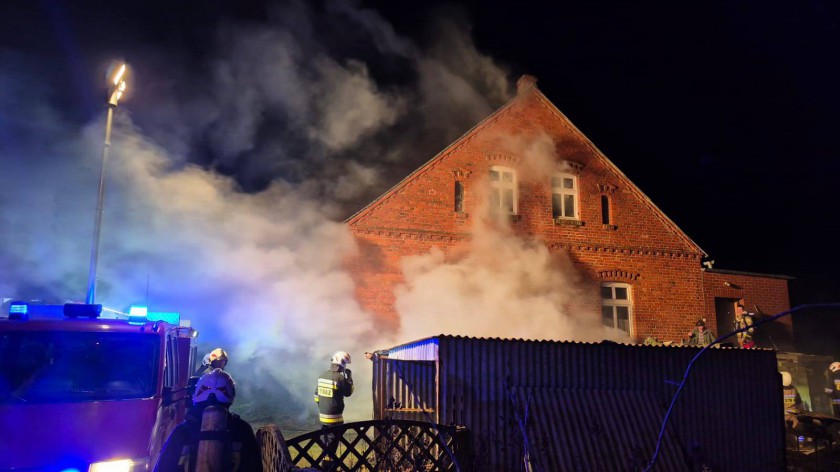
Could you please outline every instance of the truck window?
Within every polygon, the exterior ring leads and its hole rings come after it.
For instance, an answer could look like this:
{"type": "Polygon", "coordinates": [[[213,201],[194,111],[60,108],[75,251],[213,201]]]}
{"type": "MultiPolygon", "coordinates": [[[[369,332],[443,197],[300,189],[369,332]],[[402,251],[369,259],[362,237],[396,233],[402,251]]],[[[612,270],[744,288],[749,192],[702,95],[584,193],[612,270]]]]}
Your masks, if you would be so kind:
{"type": "Polygon", "coordinates": [[[0,351],[5,362],[0,363],[0,402],[78,402],[102,400],[115,400],[150,397],[154,395],[157,375],[160,341],[157,336],[134,333],[116,333],[53,331],[47,332],[13,331],[0,334],[0,351]]]}

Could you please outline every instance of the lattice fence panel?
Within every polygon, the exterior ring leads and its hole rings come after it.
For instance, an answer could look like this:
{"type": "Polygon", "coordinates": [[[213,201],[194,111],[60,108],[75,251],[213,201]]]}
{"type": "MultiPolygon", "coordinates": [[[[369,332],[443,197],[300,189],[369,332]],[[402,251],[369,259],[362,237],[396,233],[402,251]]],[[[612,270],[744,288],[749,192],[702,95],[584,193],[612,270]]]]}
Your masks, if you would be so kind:
{"type": "MultiPolygon", "coordinates": [[[[286,441],[291,462],[294,467],[315,467],[327,471],[438,471],[459,470],[457,455],[467,431],[462,428],[408,420],[379,420],[344,424],[305,434],[286,441]]],[[[265,470],[287,470],[278,468],[265,470]]]]}

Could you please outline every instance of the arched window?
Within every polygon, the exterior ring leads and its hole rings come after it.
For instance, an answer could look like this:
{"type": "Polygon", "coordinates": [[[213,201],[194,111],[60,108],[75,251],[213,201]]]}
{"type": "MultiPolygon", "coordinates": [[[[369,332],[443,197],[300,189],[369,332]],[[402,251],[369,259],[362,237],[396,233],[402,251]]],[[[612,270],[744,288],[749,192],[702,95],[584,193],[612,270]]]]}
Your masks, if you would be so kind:
{"type": "Polygon", "coordinates": [[[456,180],[454,190],[454,212],[463,212],[464,188],[463,183],[456,180]]]}

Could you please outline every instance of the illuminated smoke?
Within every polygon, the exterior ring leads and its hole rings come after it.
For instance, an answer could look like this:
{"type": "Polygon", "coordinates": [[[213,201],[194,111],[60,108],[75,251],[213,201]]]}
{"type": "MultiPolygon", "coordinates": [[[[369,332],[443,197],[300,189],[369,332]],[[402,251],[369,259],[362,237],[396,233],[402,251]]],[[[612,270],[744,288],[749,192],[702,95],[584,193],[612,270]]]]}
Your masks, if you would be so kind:
{"type": "MultiPolygon", "coordinates": [[[[574,301],[582,299],[583,290],[592,289],[583,284],[582,277],[564,252],[550,252],[545,242],[515,234],[512,230],[506,215],[491,216],[489,206],[489,180],[483,176],[471,190],[478,205],[470,212],[473,219],[469,241],[463,248],[448,255],[435,248],[428,254],[403,258],[403,272],[407,281],[397,289],[397,307],[402,323],[401,343],[440,334],[521,339],[564,340],[596,342],[605,339],[628,342],[629,338],[622,332],[603,326],[599,315],[575,305],[574,301]]],[[[500,147],[523,159],[518,173],[520,179],[549,181],[551,173],[568,167],[564,161],[557,161],[554,142],[545,133],[534,136],[503,136],[500,147]]]]}
{"type": "MultiPolygon", "coordinates": [[[[423,50],[400,36],[378,14],[339,1],[315,15],[306,2],[292,2],[275,9],[269,23],[225,24],[217,27],[216,51],[200,64],[179,55],[178,50],[125,53],[139,76],[116,112],[98,270],[97,302],[119,309],[146,302],[152,310],[178,311],[198,329],[202,352],[221,345],[231,354],[230,370],[240,386],[236,408],[254,422],[278,422],[292,432],[313,428],[318,420],[312,397],[315,379],[336,349],[351,352],[358,393],[348,403],[347,420],[370,417],[370,367],[362,353],[394,343],[389,333],[377,333],[375,320],[358,306],[353,285],[342,264],[356,248],[342,218],[361,207],[503,103],[507,74],[475,50],[467,35],[453,32],[439,39],[451,47],[423,50]],[[390,84],[372,73],[376,64],[399,60],[406,76],[390,84]],[[366,54],[340,54],[334,35],[351,30],[366,54]]],[[[0,187],[0,295],[58,302],[84,299],[102,145],[104,113],[88,124],[74,121],[49,100],[55,93],[35,64],[18,55],[14,67],[0,68],[0,170],[7,184],[0,187]]]]}

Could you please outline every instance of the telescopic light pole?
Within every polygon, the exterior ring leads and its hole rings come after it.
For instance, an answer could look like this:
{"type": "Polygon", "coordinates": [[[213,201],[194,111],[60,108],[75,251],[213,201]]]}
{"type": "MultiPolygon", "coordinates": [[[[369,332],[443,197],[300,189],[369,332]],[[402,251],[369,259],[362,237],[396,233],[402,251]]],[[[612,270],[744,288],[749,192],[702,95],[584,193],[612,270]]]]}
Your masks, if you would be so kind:
{"type": "Polygon", "coordinates": [[[104,211],[104,193],[106,169],[111,143],[110,139],[113,115],[115,109],[126,88],[125,76],[126,72],[126,64],[121,64],[110,78],[109,83],[110,96],[108,102],[105,135],[99,184],[98,195],[90,262],[87,297],[86,304],[95,304],[96,278],[102,218],[104,211]]]}

